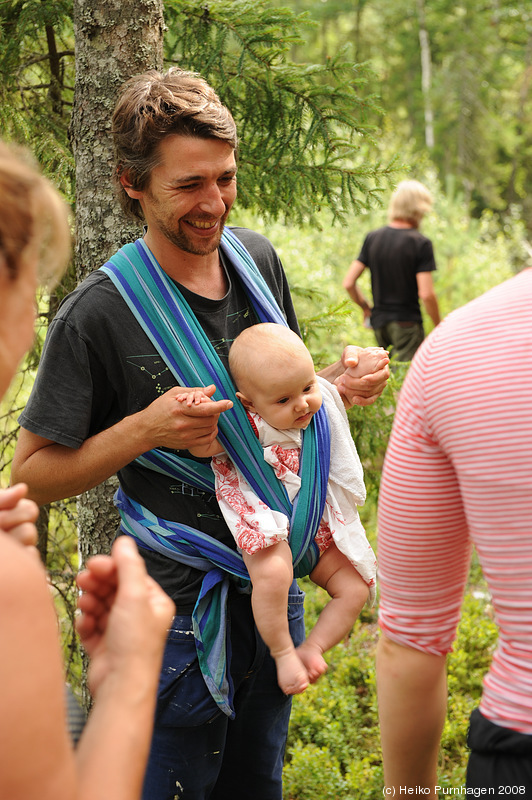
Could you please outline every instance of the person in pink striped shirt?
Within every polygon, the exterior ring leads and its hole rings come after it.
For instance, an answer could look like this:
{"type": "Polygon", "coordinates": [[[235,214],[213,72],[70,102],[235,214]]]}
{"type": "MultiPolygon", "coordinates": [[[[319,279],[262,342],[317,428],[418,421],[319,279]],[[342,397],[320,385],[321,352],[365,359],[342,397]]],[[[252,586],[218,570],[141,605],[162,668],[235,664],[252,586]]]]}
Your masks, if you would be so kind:
{"type": "Polygon", "coordinates": [[[386,791],[426,788],[425,796],[436,798],[438,752],[447,705],[446,660],[456,633],[473,545],[476,550],[491,596],[500,638],[484,683],[480,705],[471,715],[468,743],[471,749],[465,785],[474,792],[508,787],[505,791],[532,798],[532,269],[527,269],[448,316],[421,346],[405,380],[384,465],[379,504],[378,562],[381,593],[379,616],[381,635],[377,651],[377,684],[386,791]]]}

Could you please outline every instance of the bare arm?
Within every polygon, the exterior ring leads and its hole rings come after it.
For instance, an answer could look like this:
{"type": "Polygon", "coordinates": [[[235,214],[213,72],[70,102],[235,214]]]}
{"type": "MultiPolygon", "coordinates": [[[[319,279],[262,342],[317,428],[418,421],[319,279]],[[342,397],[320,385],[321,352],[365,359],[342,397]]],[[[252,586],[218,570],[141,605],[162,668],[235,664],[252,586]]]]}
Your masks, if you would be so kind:
{"type": "Polygon", "coordinates": [[[437,765],[440,740],[445,720],[447,697],[445,656],[432,655],[397,644],[383,634],[377,647],[377,682],[379,713],[385,783],[388,788],[395,787],[397,796],[400,786],[411,788],[418,787],[430,788],[430,793],[424,796],[437,800],[434,788],[437,783],[437,765]]]}
{"type": "Polygon", "coordinates": [[[433,284],[432,275],[430,272],[417,273],[417,278],[418,294],[423,303],[426,310],[434,325],[437,326],[440,321],[439,307],[433,284]]]}
{"type": "MultiPolygon", "coordinates": [[[[29,487],[29,496],[40,505],[56,500],[77,495],[92,488],[108,478],[138,456],[155,447],[164,446],[177,449],[187,449],[194,444],[202,446],[211,444],[218,432],[217,424],[220,413],[231,407],[231,401],[223,400],[187,407],[175,399],[183,391],[182,387],[175,387],[158,398],[145,409],[122,420],[111,427],[87,439],[79,449],[70,448],[21,429],[12,464],[12,474],[14,481],[24,481],[29,487]]],[[[205,389],[213,394],[215,386],[205,389]]]]}
{"type": "Polygon", "coordinates": [[[88,676],[90,689],[96,700],[76,752],[80,787],[79,799],[86,800],[134,800],[140,796],[150,746],[157,689],[164,647],[175,608],[171,600],[147,573],[135,544],[129,537],[122,536],[114,543],[111,556],[96,556],[87,563],[87,569],[78,576],[78,584],[84,593],[78,601],[82,614],[77,623],[77,629],[90,660],[88,676]]]}
{"type": "Polygon", "coordinates": [[[368,301],[356,283],[367,266],[358,260],[354,260],[351,265],[343,281],[343,287],[348,293],[353,301],[362,308],[364,315],[364,319],[369,318],[372,310],[368,301]]]}
{"type": "Polygon", "coordinates": [[[144,768],[150,743],[156,688],[166,633],[173,611],[173,604],[158,587],[153,595],[141,558],[131,550],[133,543],[121,544],[112,559],[109,599],[104,613],[97,614],[102,634],[97,643],[100,652],[91,652],[97,665],[104,658],[110,666],[96,690],[95,704],[75,756],[67,735],[62,657],[58,641],[56,617],[43,568],[27,549],[9,537],[0,538],[0,605],[10,611],[0,616],[0,682],[0,727],[3,745],[0,749],[0,796],[15,800],[135,800],[140,797],[144,768]]]}

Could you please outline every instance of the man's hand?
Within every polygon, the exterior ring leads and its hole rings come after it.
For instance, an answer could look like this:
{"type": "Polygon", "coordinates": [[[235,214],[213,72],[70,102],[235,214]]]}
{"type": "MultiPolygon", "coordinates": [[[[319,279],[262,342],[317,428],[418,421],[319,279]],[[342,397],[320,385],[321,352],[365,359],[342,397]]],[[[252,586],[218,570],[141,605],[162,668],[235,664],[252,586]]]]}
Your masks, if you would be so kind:
{"type": "Polygon", "coordinates": [[[28,488],[25,484],[19,483],[9,488],[0,491],[0,531],[8,534],[26,546],[35,546],[37,542],[37,531],[35,525],[39,512],[37,504],[27,498],[28,488]]]}
{"type": "Polygon", "coordinates": [[[333,380],[344,401],[346,408],[356,405],[361,406],[366,406],[374,403],[383,392],[390,374],[388,353],[381,348],[362,348],[355,346],[347,346],[343,352],[341,360],[341,374],[333,380]]]}
{"type": "Polygon", "coordinates": [[[98,555],[88,560],[86,569],[77,576],[77,584],[83,592],[77,601],[81,613],[76,622],[77,631],[90,658],[89,681],[91,692],[96,694],[109,678],[125,681],[146,679],[158,673],[168,630],[175,611],[174,603],[148,574],[133,540],[127,536],[120,536],[115,542],[110,556],[98,555]]]}
{"type": "Polygon", "coordinates": [[[174,387],[152,403],[138,415],[142,425],[146,427],[147,449],[162,446],[175,449],[208,448],[216,438],[218,431],[218,422],[220,414],[230,409],[233,404],[230,400],[213,401],[211,399],[216,390],[214,384],[200,389],[181,387],[174,387]]]}

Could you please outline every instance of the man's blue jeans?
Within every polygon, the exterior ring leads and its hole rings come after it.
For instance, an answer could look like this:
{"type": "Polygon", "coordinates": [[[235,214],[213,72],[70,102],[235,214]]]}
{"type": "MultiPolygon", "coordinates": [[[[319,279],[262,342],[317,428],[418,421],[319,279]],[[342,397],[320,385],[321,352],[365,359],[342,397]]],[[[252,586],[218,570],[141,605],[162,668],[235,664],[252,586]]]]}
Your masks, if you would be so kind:
{"type": "MultiPolygon", "coordinates": [[[[274,662],[256,631],[251,608],[250,596],[231,592],[229,601],[232,654],[231,669],[234,684],[236,717],[232,721],[218,709],[206,687],[198,665],[190,616],[175,616],[163,660],[153,739],[143,792],[143,800],[282,800],[282,770],[292,699],[284,695],[278,686],[274,662]]],[[[303,594],[294,582],[290,593],[288,611],[291,634],[296,646],[304,640],[303,594]]]]}

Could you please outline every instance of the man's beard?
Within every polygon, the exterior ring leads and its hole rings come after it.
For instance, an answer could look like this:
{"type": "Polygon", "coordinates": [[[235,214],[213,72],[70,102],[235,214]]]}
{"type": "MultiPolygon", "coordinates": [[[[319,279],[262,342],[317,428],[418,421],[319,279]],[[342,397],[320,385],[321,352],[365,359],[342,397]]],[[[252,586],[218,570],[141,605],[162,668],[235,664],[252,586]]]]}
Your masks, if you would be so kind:
{"type": "Polygon", "coordinates": [[[220,221],[220,225],[216,235],[207,239],[203,240],[199,237],[195,238],[192,233],[191,236],[179,226],[177,228],[169,225],[163,220],[157,220],[157,224],[161,233],[173,244],[184,252],[196,255],[207,255],[217,250],[219,246],[225,222],[230,211],[226,211],[223,217],[220,221]]]}

